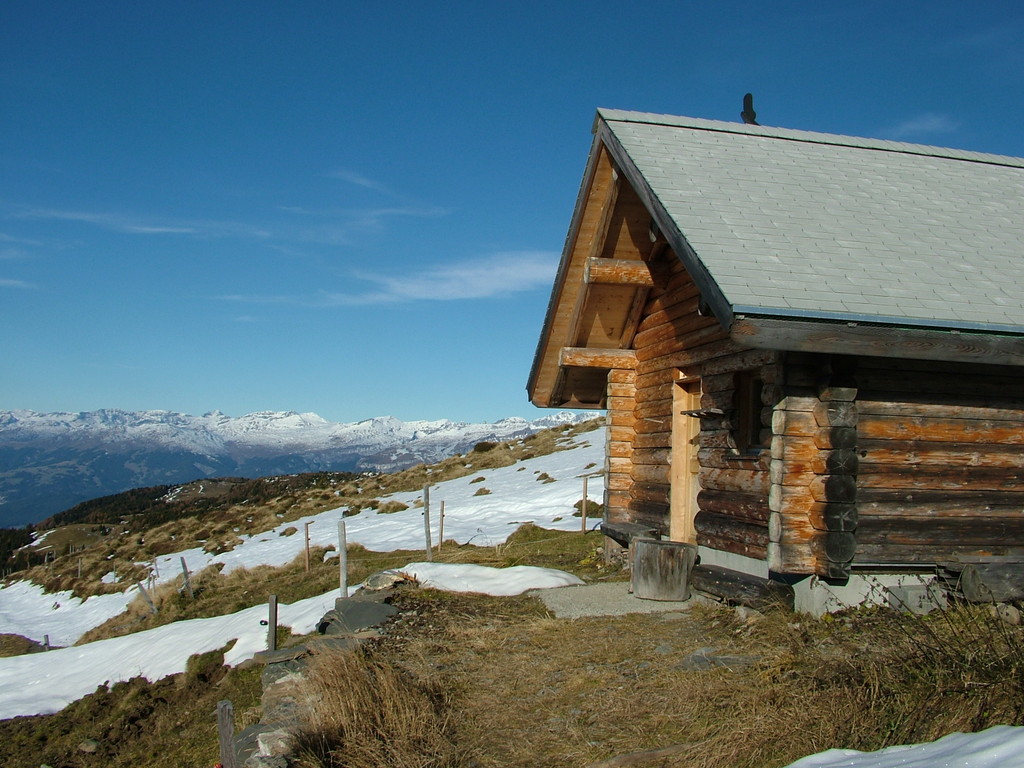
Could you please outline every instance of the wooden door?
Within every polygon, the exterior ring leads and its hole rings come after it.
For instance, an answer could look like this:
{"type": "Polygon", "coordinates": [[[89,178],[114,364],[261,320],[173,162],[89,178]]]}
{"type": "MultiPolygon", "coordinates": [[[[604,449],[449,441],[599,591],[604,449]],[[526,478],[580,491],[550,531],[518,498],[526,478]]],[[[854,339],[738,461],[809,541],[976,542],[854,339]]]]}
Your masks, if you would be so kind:
{"type": "Polygon", "coordinates": [[[701,387],[699,378],[675,382],[673,393],[672,437],[671,456],[670,540],[696,544],[696,532],[694,522],[697,512],[697,495],[699,491],[699,462],[698,455],[699,445],[700,419],[682,412],[700,409],[701,387]]]}

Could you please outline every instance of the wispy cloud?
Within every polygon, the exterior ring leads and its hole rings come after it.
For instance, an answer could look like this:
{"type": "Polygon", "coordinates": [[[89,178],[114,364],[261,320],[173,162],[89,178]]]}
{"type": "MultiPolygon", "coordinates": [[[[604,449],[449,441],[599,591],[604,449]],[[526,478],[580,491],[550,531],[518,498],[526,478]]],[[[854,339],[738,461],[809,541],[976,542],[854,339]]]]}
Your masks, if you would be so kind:
{"type": "Polygon", "coordinates": [[[12,279],[0,279],[0,288],[32,289],[38,287],[33,284],[25,281],[12,279]]]}
{"type": "MultiPolygon", "coordinates": [[[[90,211],[24,206],[8,213],[9,218],[25,220],[77,222],[120,233],[144,235],[179,235],[197,237],[240,237],[248,239],[268,239],[274,234],[265,227],[249,224],[244,222],[205,220],[184,221],[106,211],[90,211]]],[[[29,242],[19,238],[14,241],[29,242]]]]}
{"type": "Polygon", "coordinates": [[[339,169],[327,173],[328,178],[336,178],[357,186],[388,194],[393,194],[390,189],[383,184],[352,171],[345,169],[339,169]]]}
{"type": "Polygon", "coordinates": [[[928,112],[912,117],[885,130],[885,135],[895,139],[903,139],[927,136],[927,135],[951,133],[959,129],[959,123],[946,115],[928,112]]]}
{"type": "Polygon", "coordinates": [[[310,296],[266,295],[226,295],[218,298],[227,301],[266,304],[290,304],[306,306],[363,306],[418,301],[453,301],[499,297],[550,286],[557,266],[558,254],[551,252],[533,251],[502,252],[478,259],[436,266],[422,271],[395,276],[366,272],[357,273],[354,278],[372,286],[366,290],[338,292],[322,291],[310,296]]]}
{"type": "Polygon", "coordinates": [[[364,303],[367,297],[378,297],[387,301],[429,300],[442,301],[485,298],[536,289],[551,284],[558,258],[550,252],[527,251],[495,254],[485,258],[438,266],[420,273],[391,276],[366,273],[358,275],[361,279],[379,286],[379,290],[366,294],[331,294],[340,304],[354,299],[358,303],[364,303]]]}
{"type": "Polygon", "coordinates": [[[94,212],[45,208],[25,208],[13,215],[17,218],[31,220],[51,220],[81,222],[118,232],[138,234],[195,234],[197,230],[194,226],[164,223],[124,214],[105,212],[94,212]]]}
{"type": "MultiPolygon", "coordinates": [[[[26,238],[13,236],[6,233],[0,232],[0,243],[8,243],[16,245],[39,246],[43,244],[42,241],[26,238]]],[[[16,249],[8,249],[6,252],[14,255],[8,255],[7,258],[18,257],[24,254],[16,249]]]]}

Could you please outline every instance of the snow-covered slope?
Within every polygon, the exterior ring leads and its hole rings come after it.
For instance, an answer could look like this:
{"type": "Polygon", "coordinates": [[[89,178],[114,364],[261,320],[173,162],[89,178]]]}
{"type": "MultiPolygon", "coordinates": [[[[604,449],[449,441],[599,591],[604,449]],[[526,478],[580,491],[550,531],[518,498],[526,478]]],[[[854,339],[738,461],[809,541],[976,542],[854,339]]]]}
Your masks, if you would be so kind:
{"type": "Polygon", "coordinates": [[[393,471],[467,451],[477,442],[509,440],[561,424],[578,422],[592,414],[561,412],[530,421],[520,418],[507,418],[491,424],[472,424],[447,420],[404,422],[389,416],[354,423],[332,423],[313,413],[260,412],[234,418],[218,412],[195,416],[166,411],[105,410],[79,413],[41,413],[18,410],[0,412],[0,526],[21,525],[39,520],[85,500],[133,488],[186,482],[203,477],[230,476],[253,477],[315,471],[393,471]]]}
{"type": "MultiPolygon", "coordinates": [[[[188,655],[218,648],[236,639],[227,663],[238,664],[264,647],[266,629],[258,624],[266,615],[265,605],[227,616],[181,622],[137,634],[54,651],[0,660],[0,718],[55,711],[101,685],[141,674],[153,679],[183,670],[188,655]]],[[[573,517],[574,505],[582,496],[582,477],[603,467],[605,431],[600,429],[564,439],[569,449],[431,486],[432,542],[441,534],[437,510],[445,502],[444,539],[487,545],[500,544],[525,521],[553,529],[580,530],[580,518],[573,517]],[[478,495],[482,487],[490,493],[478,495]]],[[[177,578],[182,557],[193,574],[210,565],[220,565],[223,572],[266,565],[279,566],[294,560],[305,548],[304,535],[283,535],[286,528],[309,530],[311,545],[325,547],[337,545],[339,520],[345,519],[347,542],[378,551],[425,548],[423,511],[414,504],[423,492],[405,492],[383,498],[408,503],[408,509],[390,514],[367,510],[346,518],[343,507],[284,523],[271,530],[247,533],[233,550],[216,555],[197,548],[160,556],[150,567],[154,583],[177,578]]],[[[124,593],[98,596],[82,601],[67,592],[46,593],[36,585],[16,581],[0,588],[0,634],[19,634],[41,642],[47,634],[52,645],[70,645],[91,628],[120,613],[138,590],[128,584],[124,593]]],[[[410,570],[435,587],[513,595],[523,590],[579,583],[572,575],[547,569],[503,570],[498,576],[464,565],[412,564],[410,570]]],[[[337,596],[336,591],[282,608],[281,621],[298,633],[309,633],[337,596]]],[[[601,477],[589,478],[588,499],[599,504],[604,493],[601,477]]]]}

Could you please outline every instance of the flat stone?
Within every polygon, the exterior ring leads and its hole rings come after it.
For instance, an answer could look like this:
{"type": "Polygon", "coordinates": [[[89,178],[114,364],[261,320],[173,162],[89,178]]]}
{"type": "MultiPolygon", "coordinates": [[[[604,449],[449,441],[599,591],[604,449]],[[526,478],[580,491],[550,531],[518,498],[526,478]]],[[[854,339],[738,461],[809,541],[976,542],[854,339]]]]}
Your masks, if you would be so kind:
{"type": "Polygon", "coordinates": [[[306,658],[301,658],[274,663],[266,665],[261,676],[261,682],[264,690],[286,679],[294,679],[300,677],[306,668],[306,658]]]}
{"type": "Polygon", "coordinates": [[[259,733],[256,738],[257,744],[257,755],[264,756],[287,756],[291,751],[294,741],[294,737],[291,732],[285,729],[276,729],[259,733]]]}
{"type": "Polygon", "coordinates": [[[382,624],[398,613],[398,609],[388,604],[372,600],[367,600],[352,598],[339,598],[336,602],[335,608],[327,613],[318,625],[317,629],[320,634],[341,634],[346,633],[353,634],[382,624]]]}
{"type": "Polygon", "coordinates": [[[678,666],[682,669],[690,671],[704,671],[716,668],[732,669],[751,665],[756,661],[755,657],[717,653],[715,648],[703,647],[686,656],[678,666]]]}

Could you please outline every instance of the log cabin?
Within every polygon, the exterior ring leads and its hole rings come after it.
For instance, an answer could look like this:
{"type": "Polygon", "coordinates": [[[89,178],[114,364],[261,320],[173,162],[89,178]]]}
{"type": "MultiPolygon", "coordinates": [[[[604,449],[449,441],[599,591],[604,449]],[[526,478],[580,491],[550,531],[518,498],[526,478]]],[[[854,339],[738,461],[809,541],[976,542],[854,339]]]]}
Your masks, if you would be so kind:
{"type": "Polygon", "coordinates": [[[819,612],[862,601],[874,592],[926,586],[940,570],[972,563],[1024,562],[1024,159],[895,142],[637,112],[598,110],[589,156],[527,387],[531,402],[540,407],[602,409],[608,416],[604,531],[623,541],[637,531],[697,547],[699,578],[726,598],[736,586],[790,590],[797,609],[819,612]]]}

